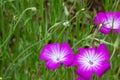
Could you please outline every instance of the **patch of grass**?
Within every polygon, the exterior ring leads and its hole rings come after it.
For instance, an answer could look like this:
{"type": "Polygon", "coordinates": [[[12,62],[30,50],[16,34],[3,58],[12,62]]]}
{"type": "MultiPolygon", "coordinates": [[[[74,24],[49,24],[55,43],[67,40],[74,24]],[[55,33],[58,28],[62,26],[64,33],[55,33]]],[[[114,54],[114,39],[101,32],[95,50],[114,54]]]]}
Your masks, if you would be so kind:
{"type": "MultiPolygon", "coordinates": [[[[2,76],[3,80],[74,80],[78,77],[77,76],[75,72],[76,71],[76,67],[67,68],[67,69],[63,66],[62,66],[58,69],[54,71],[51,71],[45,67],[45,62],[40,60],[39,57],[41,51],[44,46],[49,43],[60,42],[60,43],[65,42],[69,42],[69,43],[76,53],[78,52],[78,47],[90,47],[94,45],[91,41],[94,39],[90,36],[96,31],[96,30],[95,26],[93,22],[95,15],[96,17],[97,10],[91,11],[90,10],[92,3],[87,0],[33,0],[1,0],[0,3],[0,19],[1,17],[0,24],[0,76],[2,76]],[[69,22],[69,26],[65,26],[64,24],[65,22],[69,22]],[[84,8],[85,10],[82,9],[84,8]]],[[[120,57],[120,48],[116,50],[112,60],[111,61],[112,67],[102,78],[102,80],[119,80],[120,78],[120,63],[119,65],[120,57]]],[[[101,33],[99,31],[97,36],[94,40],[94,43],[98,45],[100,43],[106,43],[108,48],[112,55],[112,53],[114,48],[113,45],[115,42],[118,36],[113,32],[112,32],[108,35],[104,35],[101,33]]],[[[118,0],[104,0],[106,1],[102,1],[104,8],[105,11],[120,11],[120,1],[118,0]]],[[[96,76],[94,80],[98,80],[96,78],[96,76]]]]}

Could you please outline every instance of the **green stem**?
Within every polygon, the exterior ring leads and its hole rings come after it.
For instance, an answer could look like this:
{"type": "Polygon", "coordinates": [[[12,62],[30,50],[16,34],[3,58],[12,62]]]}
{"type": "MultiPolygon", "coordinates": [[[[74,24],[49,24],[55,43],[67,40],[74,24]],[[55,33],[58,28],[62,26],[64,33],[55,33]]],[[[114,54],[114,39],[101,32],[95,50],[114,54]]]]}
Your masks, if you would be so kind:
{"type": "Polygon", "coordinates": [[[13,27],[12,33],[11,31],[10,33],[3,43],[2,44],[1,46],[0,44],[0,48],[4,46],[6,42],[7,43],[8,42],[15,30],[18,24],[22,18],[25,12],[29,10],[35,11],[33,10],[37,9],[34,7],[30,7],[32,8],[28,8],[24,10],[18,19],[16,23],[13,27]]]}
{"type": "Polygon", "coordinates": [[[55,41],[55,42],[58,41],[58,40],[64,31],[65,31],[66,27],[64,27],[60,34],[58,36],[56,40],[55,41]]]}
{"type": "Polygon", "coordinates": [[[100,29],[101,29],[102,25],[103,24],[99,24],[98,28],[94,31],[93,35],[93,39],[91,40],[91,44],[93,42],[95,37],[97,37],[98,34],[100,29]]]}
{"type": "Polygon", "coordinates": [[[117,76],[119,76],[120,70],[120,65],[117,73],[117,76]]]}
{"type": "Polygon", "coordinates": [[[106,44],[113,46],[113,44],[103,40],[102,39],[94,38],[94,40],[99,41],[106,44]]]}
{"type": "Polygon", "coordinates": [[[115,53],[116,49],[117,48],[114,48],[114,49],[111,56],[110,61],[113,57],[115,53]]]}
{"type": "Polygon", "coordinates": [[[81,41],[88,39],[92,37],[92,34],[88,36],[87,37],[80,40],[71,48],[73,48],[78,45],[81,41]]]}

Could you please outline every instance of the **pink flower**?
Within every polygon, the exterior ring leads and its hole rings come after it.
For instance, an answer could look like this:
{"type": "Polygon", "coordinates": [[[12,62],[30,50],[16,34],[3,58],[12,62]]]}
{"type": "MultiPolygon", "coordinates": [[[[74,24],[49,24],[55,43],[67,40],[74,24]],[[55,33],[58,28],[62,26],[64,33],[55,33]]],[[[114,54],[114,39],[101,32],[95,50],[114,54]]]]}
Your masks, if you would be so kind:
{"type": "Polygon", "coordinates": [[[44,47],[46,48],[43,48],[41,54],[40,55],[40,59],[43,60],[47,61],[46,64],[46,66],[52,70],[53,70],[59,67],[62,62],[65,66],[69,67],[70,65],[71,67],[71,65],[73,61],[74,55],[73,57],[73,53],[72,55],[73,51],[69,45],[68,43],[63,43],[60,47],[60,43],[56,43],[52,44],[49,44],[44,47]]]}
{"type": "Polygon", "coordinates": [[[105,44],[99,44],[101,45],[97,48],[93,47],[94,48],[86,48],[88,49],[84,48],[79,48],[80,54],[76,54],[75,59],[73,65],[74,65],[78,66],[77,73],[80,77],[82,77],[86,80],[91,80],[92,76],[93,72],[94,73],[98,76],[101,77],[106,71],[110,69],[110,64],[109,59],[110,61],[110,55],[107,49],[105,44]]]}
{"type": "Polygon", "coordinates": [[[100,30],[102,33],[107,34],[113,29],[117,34],[120,32],[120,12],[99,12],[95,18],[94,21],[97,27],[98,27],[100,23],[101,24],[103,25],[100,30]]]}

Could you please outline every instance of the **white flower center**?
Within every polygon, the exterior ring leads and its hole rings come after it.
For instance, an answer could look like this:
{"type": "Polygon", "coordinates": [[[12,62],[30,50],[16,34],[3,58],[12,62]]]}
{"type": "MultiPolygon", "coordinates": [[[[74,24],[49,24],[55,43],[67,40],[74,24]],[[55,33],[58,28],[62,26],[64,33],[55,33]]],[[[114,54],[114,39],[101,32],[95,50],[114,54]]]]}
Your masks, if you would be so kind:
{"type": "Polygon", "coordinates": [[[85,55],[82,55],[79,59],[80,64],[82,64],[82,67],[86,70],[98,69],[99,67],[100,65],[101,67],[101,62],[103,59],[103,57],[101,53],[97,54],[97,53],[94,52],[96,51],[89,51],[91,50],[87,51],[83,54],[85,55]]]}
{"type": "Polygon", "coordinates": [[[64,55],[60,53],[56,53],[56,54],[51,55],[51,59],[55,62],[60,62],[64,60],[65,60],[65,55],[64,55]]]}
{"type": "Polygon", "coordinates": [[[118,29],[120,26],[120,19],[119,18],[117,19],[113,19],[113,17],[112,17],[107,20],[105,20],[104,25],[106,25],[107,29],[108,28],[118,29]]]}
{"type": "Polygon", "coordinates": [[[68,51],[58,49],[54,49],[53,47],[52,52],[52,54],[50,54],[51,61],[52,60],[55,62],[60,62],[65,60],[66,58],[65,59],[66,53],[68,51]]]}

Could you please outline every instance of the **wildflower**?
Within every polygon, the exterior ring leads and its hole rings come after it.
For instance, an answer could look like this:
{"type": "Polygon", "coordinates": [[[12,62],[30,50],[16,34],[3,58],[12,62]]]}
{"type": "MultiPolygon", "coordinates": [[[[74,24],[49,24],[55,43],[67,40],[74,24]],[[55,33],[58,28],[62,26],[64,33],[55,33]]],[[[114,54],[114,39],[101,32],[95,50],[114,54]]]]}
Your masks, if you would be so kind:
{"type": "Polygon", "coordinates": [[[102,26],[100,30],[102,33],[107,34],[113,29],[115,32],[116,33],[118,34],[120,31],[120,12],[99,12],[95,18],[94,21],[97,27],[100,25],[98,24],[102,24],[102,26]]]}
{"type": "Polygon", "coordinates": [[[110,61],[110,55],[107,49],[105,44],[99,44],[101,45],[97,48],[95,47],[84,49],[86,48],[79,48],[80,54],[76,54],[75,59],[73,65],[74,65],[78,66],[77,73],[79,76],[85,78],[85,80],[91,80],[92,76],[92,75],[94,72],[97,76],[102,77],[102,76],[106,71],[110,69],[110,64],[109,59],[110,61]]]}
{"type": "Polygon", "coordinates": [[[50,44],[46,45],[45,48],[44,47],[40,55],[40,59],[43,60],[47,61],[46,64],[46,66],[52,70],[53,70],[59,67],[62,62],[65,66],[69,67],[72,63],[73,61],[73,59],[74,57],[72,53],[73,51],[69,45],[68,43],[63,43],[61,46],[60,43],[56,42],[58,43],[50,44]]]}

